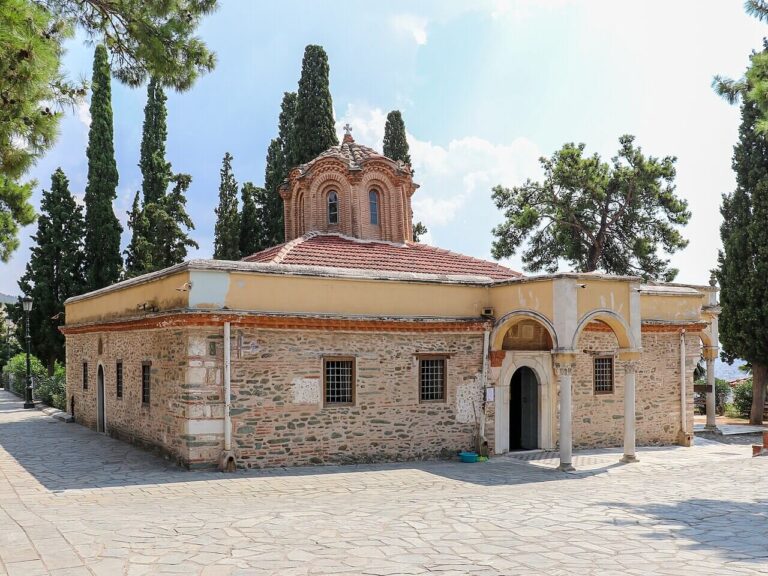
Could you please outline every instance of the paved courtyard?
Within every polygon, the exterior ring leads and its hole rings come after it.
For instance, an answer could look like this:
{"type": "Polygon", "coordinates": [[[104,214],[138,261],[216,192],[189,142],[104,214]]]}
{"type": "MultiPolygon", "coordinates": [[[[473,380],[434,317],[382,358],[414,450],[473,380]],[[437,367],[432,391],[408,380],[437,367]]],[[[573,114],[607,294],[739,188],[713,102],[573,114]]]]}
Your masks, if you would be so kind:
{"type": "Polygon", "coordinates": [[[448,462],[295,469],[225,475],[215,472],[187,472],[149,454],[72,424],[59,423],[37,411],[27,411],[6,391],[0,394],[0,575],[15,575],[272,574],[448,574],[495,575],[534,574],[590,575],[627,574],[768,574],[768,458],[749,458],[749,447],[705,442],[692,449],[673,448],[640,450],[638,464],[618,465],[618,452],[598,451],[576,454],[577,474],[554,471],[555,458],[545,453],[496,458],[487,463],[473,465],[448,462]]]}

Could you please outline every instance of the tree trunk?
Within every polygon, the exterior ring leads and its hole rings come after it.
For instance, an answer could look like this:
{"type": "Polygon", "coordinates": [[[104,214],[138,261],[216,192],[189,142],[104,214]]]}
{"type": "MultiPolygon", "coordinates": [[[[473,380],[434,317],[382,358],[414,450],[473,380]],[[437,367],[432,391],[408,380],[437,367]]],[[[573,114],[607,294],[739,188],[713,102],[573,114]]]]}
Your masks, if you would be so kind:
{"type": "Polygon", "coordinates": [[[750,416],[750,424],[757,425],[762,425],[763,421],[763,416],[765,404],[766,381],[768,378],[768,365],[760,363],[752,363],[753,386],[753,398],[750,416]]]}
{"type": "Polygon", "coordinates": [[[55,359],[56,358],[52,357],[48,360],[47,372],[49,377],[53,376],[55,367],[55,359]]]}

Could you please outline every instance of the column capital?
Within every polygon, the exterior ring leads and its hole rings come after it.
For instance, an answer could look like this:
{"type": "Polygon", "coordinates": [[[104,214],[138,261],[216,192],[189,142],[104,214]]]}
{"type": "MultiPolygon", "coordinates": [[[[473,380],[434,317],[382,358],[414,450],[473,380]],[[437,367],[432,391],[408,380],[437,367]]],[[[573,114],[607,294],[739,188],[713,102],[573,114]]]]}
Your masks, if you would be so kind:
{"type": "Polygon", "coordinates": [[[719,354],[719,348],[716,346],[705,346],[703,349],[703,356],[706,361],[710,362],[714,362],[717,358],[719,354]]]}
{"type": "Polygon", "coordinates": [[[634,374],[638,369],[640,365],[640,361],[638,360],[623,361],[623,366],[625,374],[634,374]]]}
{"type": "Polygon", "coordinates": [[[631,362],[640,360],[642,355],[642,349],[627,349],[625,348],[618,351],[618,359],[621,361],[631,362]]]}
{"type": "Polygon", "coordinates": [[[575,366],[575,362],[570,359],[559,359],[555,358],[553,364],[557,376],[571,376],[573,372],[575,366]]]}

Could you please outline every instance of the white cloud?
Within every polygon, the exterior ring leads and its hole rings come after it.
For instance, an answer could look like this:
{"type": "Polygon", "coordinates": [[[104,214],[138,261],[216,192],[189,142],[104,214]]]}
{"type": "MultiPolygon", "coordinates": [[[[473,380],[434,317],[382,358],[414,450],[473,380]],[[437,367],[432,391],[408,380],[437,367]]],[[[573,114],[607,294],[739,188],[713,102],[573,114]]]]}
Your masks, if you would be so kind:
{"type": "Polygon", "coordinates": [[[410,14],[399,14],[392,17],[392,25],[396,31],[410,35],[417,45],[426,45],[428,38],[427,30],[428,20],[423,17],[410,14]]]}
{"type": "MultiPolygon", "coordinates": [[[[490,198],[491,188],[497,184],[508,186],[519,184],[528,178],[537,178],[540,174],[538,158],[542,155],[537,145],[526,138],[517,138],[508,144],[498,144],[472,135],[452,140],[445,146],[421,140],[409,132],[408,139],[416,181],[421,185],[413,197],[414,221],[422,221],[430,231],[423,241],[431,244],[463,237],[483,237],[479,245],[489,247],[491,240],[489,220],[501,218],[490,198]]],[[[355,141],[381,151],[386,117],[381,109],[359,104],[350,104],[337,124],[337,130],[341,135],[341,127],[349,121],[355,141]]],[[[475,255],[487,256],[487,248],[483,248],[483,252],[475,255]]],[[[469,247],[469,253],[477,251],[469,247]]]]}
{"type": "Polygon", "coordinates": [[[89,128],[91,124],[91,117],[89,107],[89,102],[83,100],[77,104],[76,109],[76,114],[79,121],[87,128],[89,128]]]}

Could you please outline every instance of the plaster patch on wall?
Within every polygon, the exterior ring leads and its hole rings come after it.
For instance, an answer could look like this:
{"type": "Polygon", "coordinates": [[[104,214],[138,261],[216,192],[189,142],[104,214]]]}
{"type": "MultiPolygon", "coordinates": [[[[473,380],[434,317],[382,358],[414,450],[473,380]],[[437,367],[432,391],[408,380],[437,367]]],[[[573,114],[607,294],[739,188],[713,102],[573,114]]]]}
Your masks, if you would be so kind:
{"type": "Polygon", "coordinates": [[[207,352],[206,345],[206,338],[203,336],[190,336],[188,340],[188,352],[189,356],[205,356],[207,352]]]}
{"type": "Polygon", "coordinates": [[[316,405],[320,404],[321,399],[320,380],[316,378],[294,378],[291,383],[294,404],[309,404],[316,405]]]}
{"type": "Polygon", "coordinates": [[[472,381],[458,386],[456,396],[456,420],[460,423],[472,423],[479,422],[482,412],[483,389],[482,382],[482,374],[478,372],[472,381]]]}

